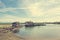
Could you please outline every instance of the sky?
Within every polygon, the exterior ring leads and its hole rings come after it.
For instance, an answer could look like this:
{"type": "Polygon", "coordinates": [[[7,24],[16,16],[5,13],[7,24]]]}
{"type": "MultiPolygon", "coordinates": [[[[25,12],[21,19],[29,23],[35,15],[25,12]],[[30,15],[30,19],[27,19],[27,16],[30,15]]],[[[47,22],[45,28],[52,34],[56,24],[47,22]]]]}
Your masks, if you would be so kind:
{"type": "Polygon", "coordinates": [[[53,22],[58,21],[59,23],[60,19],[60,0],[0,0],[0,22],[12,22],[16,21],[23,22],[27,21],[40,22],[53,22]]]}

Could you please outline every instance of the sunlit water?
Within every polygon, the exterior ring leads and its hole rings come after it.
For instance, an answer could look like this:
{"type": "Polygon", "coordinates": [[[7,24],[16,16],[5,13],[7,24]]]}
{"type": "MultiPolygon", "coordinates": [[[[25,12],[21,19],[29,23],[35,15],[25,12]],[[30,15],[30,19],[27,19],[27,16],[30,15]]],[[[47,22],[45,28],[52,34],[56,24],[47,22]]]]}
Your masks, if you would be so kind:
{"type": "Polygon", "coordinates": [[[46,26],[42,26],[30,27],[24,27],[20,28],[18,33],[16,34],[19,36],[24,38],[27,37],[45,37],[49,38],[60,37],[60,25],[58,24],[47,24],[46,26]]]}

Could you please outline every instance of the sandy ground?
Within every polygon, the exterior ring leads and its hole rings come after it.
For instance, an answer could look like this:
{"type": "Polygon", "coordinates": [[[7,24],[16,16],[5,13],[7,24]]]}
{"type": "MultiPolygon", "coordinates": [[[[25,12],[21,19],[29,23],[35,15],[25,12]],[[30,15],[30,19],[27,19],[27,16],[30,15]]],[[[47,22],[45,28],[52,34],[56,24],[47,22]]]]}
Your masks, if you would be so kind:
{"type": "Polygon", "coordinates": [[[25,38],[25,40],[60,40],[60,37],[54,38],[43,38],[37,37],[39,38],[35,37],[37,38],[33,37],[27,38],[29,37],[25,38]]]}
{"type": "Polygon", "coordinates": [[[0,40],[25,40],[22,38],[17,36],[13,33],[7,30],[1,29],[0,30],[0,40]]]}

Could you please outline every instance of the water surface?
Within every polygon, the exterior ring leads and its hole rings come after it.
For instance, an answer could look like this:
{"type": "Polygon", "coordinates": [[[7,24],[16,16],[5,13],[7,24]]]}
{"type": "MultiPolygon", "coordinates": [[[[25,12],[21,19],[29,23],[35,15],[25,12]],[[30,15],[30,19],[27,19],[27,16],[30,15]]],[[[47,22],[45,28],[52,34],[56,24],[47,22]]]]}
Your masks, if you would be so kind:
{"type": "Polygon", "coordinates": [[[40,37],[51,38],[60,37],[60,25],[58,24],[48,24],[45,26],[41,26],[29,27],[24,27],[20,28],[18,33],[16,34],[24,38],[27,37],[40,37]]]}

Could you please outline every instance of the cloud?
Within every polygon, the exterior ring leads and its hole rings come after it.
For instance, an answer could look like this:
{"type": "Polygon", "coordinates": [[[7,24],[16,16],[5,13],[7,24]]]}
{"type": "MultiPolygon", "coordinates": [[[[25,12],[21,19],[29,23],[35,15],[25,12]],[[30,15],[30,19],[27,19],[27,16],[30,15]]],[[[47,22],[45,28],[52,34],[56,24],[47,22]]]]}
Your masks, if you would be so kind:
{"type": "Polygon", "coordinates": [[[50,22],[51,21],[51,22],[57,21],[57,20],[60,21],[59,17],[60,18],[60,16],[54,17],[53,18],[42,18],[41,20],[40,18],[27,18],[27,17],[26,18],[21,18],[22,17],[12,16],[12,15],[5,14],[4,17],[0,18],[0,22],[15,22],[15,21],[18,21],[18,22],[33,21],[33,22],[50,22]],[[27,19],[29,19],[27,20],[27,19]],[[59,19],[59,20],[58,19],[59,19]]]}
{"type": "Polygon", "coordinates": [[[27,7],[30,12],[30,15],[34,17],[37,16],[35,17],[39,16],[44,15],[44,11],[43,13],[42,9],[39,8],[39,5],[42,5],[39,3],[35,3],[33,4],[32,4],[27,7]]]}
{"type": "Polygon", "coordinates": [[[27,5],[26,8],[28,9],[29,13],[30,16],[35,17],[39,17],[48,15],[48,17],[52,15],[52,18],[54,14],[55,16],[57,13],[57,16],[59,12],[60,14],[60,6],[58,0],[52,0],[42,1],[33,3],[32,4],[29,0],[27,1],[31,3],[25,4],[27,5]],[[56,1],[57,1],[57,2],[56,3],[56,1]],[[29,5],[28,6],[28,4],[29,4],[29,5]],[[58,5],[58,6],[57,7],[57,5],[58,5]]]}
{"type": "Polygon", "coordinates": [[[47,11],[46,12],[50,13],[51,15],[51,13],[56,14],[60,13],[60,7],[55,7],[57,8],[53,8],[47,11]]]}
{"type": "MultiPolygon", "coordinates": [[[[9,6],[8,8],[0,9],[0,12],[4,12],[4,13],[8,11],[14,12],[15,14],[18,14],[18,15],[15,16],[14,15],[8,15],[8,14],[4,15],[4,17],[1,18],[1,20],[0,20],[1,22],[13,22],[13,21],[19,21],[20,22],[30,21],[30,20],[35,22],[50,22],[50,21],[60,21],[60,3],[59,3],[60,1],[59,0],[22,0],[22,4],[18,3],[18,5],[19,7],[16,8],[10,8],[9,6]],[[18,12],[16,12],[17,9],[19,10],[19,9],[25,9],[26,12],[28,16],[24,18],[24,17],[18,17],[18,15],[20,15],[20,14],[18,14],[18,12]],[[20,6],[22,6],[20,7],[20,6]],[[28,19],[28,20],[27,20],[28,19]],[[58,19],[59,19],[59,20],[58,19]]],[[[19,0],[19,2],[21,1],[19,0]]],[[[22,10],[23,11],[23,10],[22,10]]],[[[21,13],[21,12],[20,13],[21,13]]],[[[22,15],[23,16],[23,15],[22,15]]]]}
{"type": "Polygon", "coordinates": [[[6,14],[5,13],[4,17],[1,18],[0,22],[13,22],[17,21],[21,22],[30,21],[32,19],[28,18],[23,18],[19,17],[6,14]],[[28,20],[27,21],[27,19],[28,19],[28,20]]]}
{"type": "Polygon", "coordinates": [[[53,3],[60,3],[60,0],[48,0],[48,2],[53,3]]]}
{"type": "Polygon", "coordinates": [[[17,9],[27,9],[25,8],[3,8],[5,9],[0,9],[0,12],[12,11],[16,10],[17,9]]]}

